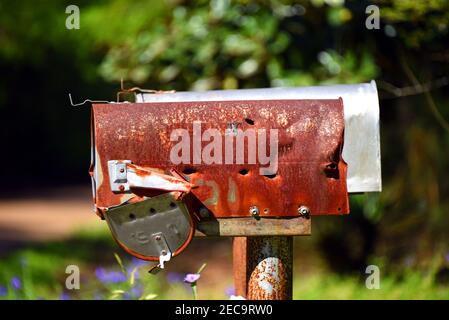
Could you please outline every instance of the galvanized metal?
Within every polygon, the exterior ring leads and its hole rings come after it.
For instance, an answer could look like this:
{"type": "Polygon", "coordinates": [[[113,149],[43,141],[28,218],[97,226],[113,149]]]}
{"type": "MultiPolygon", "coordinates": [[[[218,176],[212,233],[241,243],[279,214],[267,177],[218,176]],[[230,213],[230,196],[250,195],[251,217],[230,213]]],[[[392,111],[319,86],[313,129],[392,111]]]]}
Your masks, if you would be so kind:
{"type": "Polygon", "coordinates": [[[370,192],[381,192],[381,185],[380,137],[379,130],[379,103],[375,81],[369,83],[342,85],[318,86],[286,88],[248,89],[230,90],[220,90],[201,92],[156,93],[157,94],[141,93],[136,94],[136,102],[156,103],[165,102],[186,102],[250,100],[325,99],[333,99],[342,98],[344,105],[345,127],[345,142],[343,150],[343,158],[348,165],[347,184],[349,193],[370,192]]]}
{"type": "Polygon", "coordinates": [[[194,227],[192,219],[185,204],[181,201],[177,200],[173,193],[164,193],[164,194],[137,202],[123,205],[109,209],[105,214],[106,219],[113,236],[121,247],[129,253],[144,260],[159,261],[165,256],[165,261],[178,254],[189,244],[194,233],[194,227]]]}
{"type": "Polygon", "coordinates": [[[236,290],[236,294],[243,296],[251,300],[288,300],[292,298],[292,279],[293,269],[292,265],[293,255],[293,237],[260,237],[234,238],[234,277],[236,290]]]}
{"type": "MultiPolygon", "coordinates": [[[[102,214],[108,208],[121,205],[134,197],[155,196],[155,190],[140,187],[132,189],[130,193],[113,192],[107,163],[112,160],[129,159],[133,164],[126,164],[144,177],[150,173],[166,174],[170,169],[174,169],[195,186],[191,192],[197,199],[215,218],[253,216],[249,209],[256,206],[263,217],[279,217],[298,216],[298,207],[307,206],[312,214],[344,214],[349,212],[346,181],[346,164],[341,157],[344,127],[343,106],[341,100],[290,100],[202,102],[98,104],[93,106],[93,130],[95,154],[93,169],[94,173],[96,206],[102,214]],[[260,169],[264,167],[260,163],[248,164],[208,164],[203,162],[196,164],[174,164],[170,159],[170,153],[175,142],[171,141],[171,135],[175,130],[186,129],[192,138],[193,122],[201,122],[202,130],[215,129],[225,136],[230,127],[244,130],[251,129],[258,131],[267,130],[267,150],[270,150],[270,129],[278,130],[278,172],[274,175],[260,175],[260,169]]],[[[245,160],[249,151],[245,149],[245,160]]],[[[225,151],[223,143],[223,156],[225,151]]]]}

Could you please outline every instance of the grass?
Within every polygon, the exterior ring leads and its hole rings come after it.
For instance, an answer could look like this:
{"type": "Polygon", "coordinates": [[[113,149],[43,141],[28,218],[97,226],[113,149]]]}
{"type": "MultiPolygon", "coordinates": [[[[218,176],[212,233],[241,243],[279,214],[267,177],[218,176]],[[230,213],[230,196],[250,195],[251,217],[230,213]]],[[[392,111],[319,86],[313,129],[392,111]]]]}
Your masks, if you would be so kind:
{"type": "Polygon", "coordinates": [[[305,278],[295,278],[294,299],[325,299],[361,299],[365,300],[378,299],[449,299],[449,285],[437,285],[432,278],[415,271],[410,271],[403,277],[389,275],[381,278],[381,284],[378,290],[374,289],[370,290],[365,287],[365,280],[355,276],[340,276],[333,274],[322,274],[312,275],[305,278]]]}
{"type": "MultiPolygon", "coordinates": [[[[73,238],[65,241],[34,245],[17,251],[0,261],[0,299],[192,299],[191,285],[183,283],[184,273],[162,271],[156,275],[148,274],[148,265],[132,259],[119,250],[106,229],[102,227],[77,233],[73,238]],[[66,270],[67,265],[77,265],[81,272],[81,290],[65,290],[66,270]],[[120,251],[121,267],[112,253],[120,251]],[[14,277],[19,283],[11,283],[14,277]]],[[[318,271],[295,274],[294,285],[294,299],[449,299],[449,284],[439,284],[434,271],[422,272],[415,270],[406,270],[398,274],[380,275],[380,290],[370,290],[366,288],[364,275],[339,275],[319,268],[318,271]]],[[[216,279],[223,279],[223,286],[211,285],[201,278],[198,282],[199,299],[229,299],[222,288],[232,282],[231,275],[215,274],[211,268],[206,268],[206,273],[216,279]]],[[[198,261],[199,266],[206,261],[198,261]]]]}

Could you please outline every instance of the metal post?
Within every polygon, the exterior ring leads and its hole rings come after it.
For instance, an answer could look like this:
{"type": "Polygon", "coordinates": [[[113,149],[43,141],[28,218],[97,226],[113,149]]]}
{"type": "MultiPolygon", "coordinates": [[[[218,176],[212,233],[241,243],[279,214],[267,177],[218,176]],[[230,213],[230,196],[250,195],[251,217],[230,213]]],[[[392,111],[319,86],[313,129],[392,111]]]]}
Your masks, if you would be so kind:
{"type": "Polygon", "coordinates": [[[292,279],[293,237],[289,236],[274,236],[268,237],[263,236],[259,237],[234,237],[233,244],[234,281],[237,295],[241,295],[251,300],[287,300],[292,299],[292,279]]]}

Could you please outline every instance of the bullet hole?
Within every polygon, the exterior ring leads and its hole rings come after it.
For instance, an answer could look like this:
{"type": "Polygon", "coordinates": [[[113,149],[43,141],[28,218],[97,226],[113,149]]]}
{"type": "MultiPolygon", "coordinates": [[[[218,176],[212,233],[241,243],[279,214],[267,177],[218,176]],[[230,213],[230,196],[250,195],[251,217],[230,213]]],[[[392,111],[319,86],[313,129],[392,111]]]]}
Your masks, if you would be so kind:
{"type": "Polygon", "coordinates": [[[335,163],[331,163],[326,166],[330,169],[336,169],[337,168],[337,164],[335,163]]]}
{"type": "Polygon", "coordinates": [[[324,172],[327,178],[339,179],[339,172],[337,163],[333,162],[329,162],[331,163],[327,163],[324,168],[324,172]]]}
{"type": "Polygon", "coordinates": [[[249,118],[245,118],[244,120],[247,124],[252,125],[256,124],[255,123],[255,121],[249,118]]]}
{"type": "Polygon", "coordinates": [[[187,175],[193,174],[197,172],[197,170],[196,169],[191,167],[188,167],[186,168],[181,172],[187,175]]]}

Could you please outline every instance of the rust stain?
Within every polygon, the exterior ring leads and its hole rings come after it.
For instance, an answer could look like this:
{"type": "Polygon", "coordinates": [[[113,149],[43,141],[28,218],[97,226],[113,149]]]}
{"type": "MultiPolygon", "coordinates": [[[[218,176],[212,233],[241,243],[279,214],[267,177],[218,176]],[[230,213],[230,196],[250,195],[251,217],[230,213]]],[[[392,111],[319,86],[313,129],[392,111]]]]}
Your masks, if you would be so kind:
{"type": "Polygon", "coordinates": [[[233,268],[234,278],[235,294],[238,296],[247,297],[247,283],[246,274],[247,266],[246,253],[247,237],[233,237],[233,268]]]}
{"type": "Polygon", "coordinates": [[[233,243],[234,275],[236,294],[243,296],[250,300],[288,300],[292,298],[292,263],[293,241],[293,237],[284,237],[274,236],[272,237],[235,237],[233,243]]]}
{"type": "Polygon", "coordinates": [[[247,299],[254,300],[288,300],[292,298],[292,237],[254,237],[248,238],[247,249],[248,268],[247,271],[248,276],[247,299]]]}
{"type": "MultiPolygon", "coordinates": [[[[197,187],[190,190],[215,218],[230,217],[250,217],[249,207],[256,205],[267,216],[296,216],[298,208],[301,204],[310,208],[311,215],[336,214],[349,213],[346,179],[347,166],[341,156],[343,144],[344,121],[342,99],[334,100],[287,100],[157,103],[93,104],[93,134],[96,151],[95,171],[98,178],[95,199],[97,208],[104,209],[120,204],[124,195],[111,192],[107,161],[128,159],[138,166],[155,168],[167,173],[171,168],[182,174],[184,178],[197,187]],[[224,137],[231,123],[237,124],[239,129],[267,130],[267,150],[270,150],[268,129],[277,129],[279,133],[278,155],[279,154],[277,175],[265,176],[259,174],[260,164],[195,164],[191,163],[174,165],[170,160],[170,151],[175,143],[170,140],[170,134],[177,129],[186,129],[192,139],[193,133],[192,124],[197,121],[201,123],[203,132],[208,129],[217,129],[224,137]],[[182,172],[189,167],[196,171],[187,175],[182,172]]],[[[135,194],[146,196],[145,190],[130,190],[135,194]]],[[[202,142],[202,149],[209,142],[202,142]]],[[[245,148],[245,160],[249,154],[245,148]]]]}

